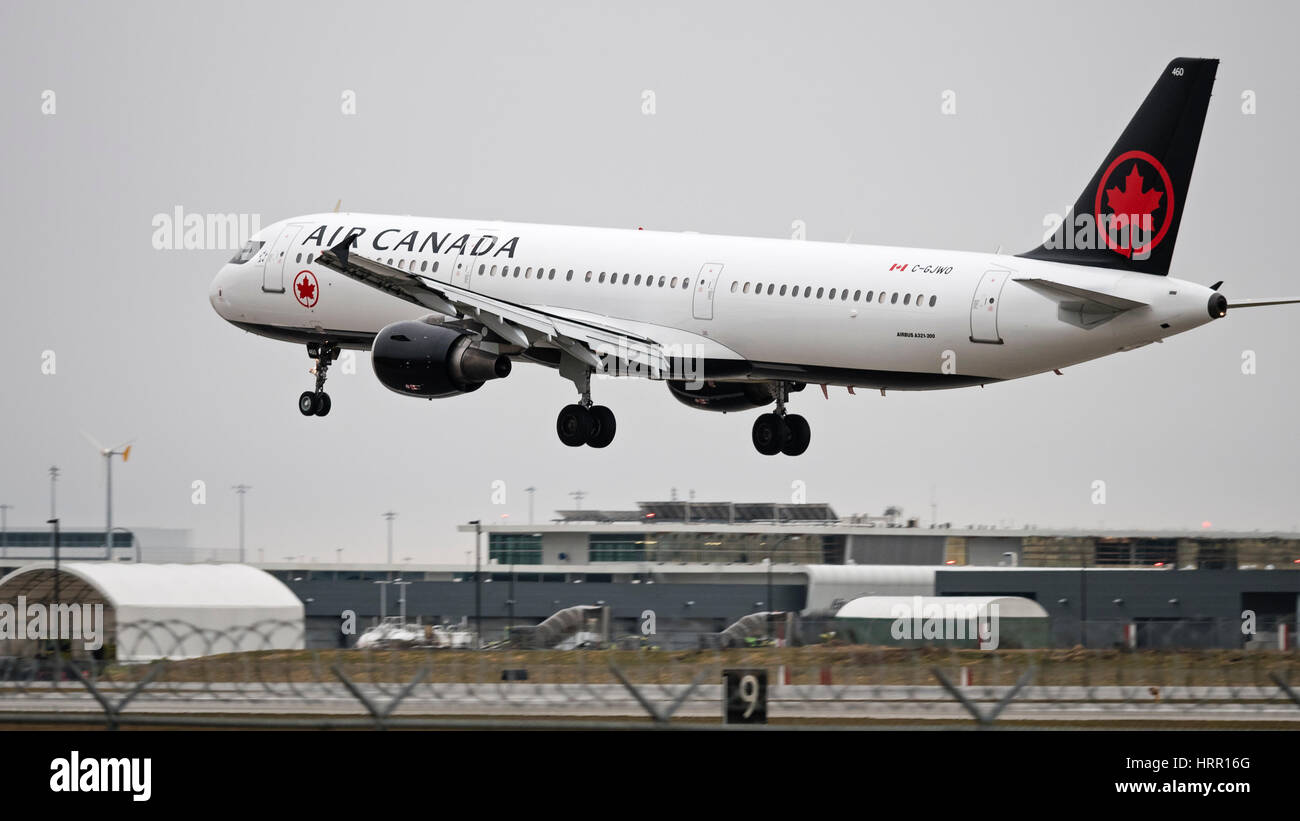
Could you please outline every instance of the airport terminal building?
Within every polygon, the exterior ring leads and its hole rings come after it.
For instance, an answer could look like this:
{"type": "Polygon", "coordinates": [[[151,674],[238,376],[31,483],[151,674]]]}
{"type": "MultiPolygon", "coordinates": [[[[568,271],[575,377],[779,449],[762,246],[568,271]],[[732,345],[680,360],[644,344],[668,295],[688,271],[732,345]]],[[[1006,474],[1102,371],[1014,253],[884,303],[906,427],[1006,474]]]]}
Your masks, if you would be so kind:
{"type": "Polygon", "coordinates": [[[1059,646],[1275,646],[1278,628],[1295,630],[1300,594],[1300,534],[1144,532],[922,528],[892,512],[880,517],[839,517],[828,504],[642,502],[634,510],[563,510],[547,525],[483,524],[481,578],[472,565],[381,567],[265,564],[303,598],[318,643],[346,608],[369,620],[405,612],[407,620],[473,621],[476,593],[485,636],[502,634],[509,625],[535,625],[557,611],[577,605],[608,607],[612,638],[642,636],[649,613],[661,645],[690,646],[702,634],[717,633],[752,612],[797,612],[813,636],[826,632],[831,614],[860,596],[1013,596],[1031,599],[1048,611],[1052,644],[1059,646]],[[1243,610],[1255,613],[1257,633],[1250,638],[1241,631],[1243,610]]]}
{"type": "MultiPolygon", "coordinates": [[[[285,584],[304,605],[308,646],[348,646],[358,637],[339,632],[342,614],[351,611],[362,629],[388,616],[425,624],[471,624],[479,617],[486,639],[536,625],[561,610],[580,605],[600,609],[609,640],[651,640],[661,646],[691,647],[755,612],[797,613],[801,627],[791,638],[810,640],[834,630],[833,615],[847,603],[862,596],[921,596],[1018,597],[1036,602],[1048,615],[1053,646],[1168,646],[1277,647],[1279,634],[1293,648],[1300,589],[1300,534],[1098,531],[934,527],[921,528],[892,509],[882,516],[841,517],[827,504],[643,502],[628,510],[561,511],[549,523],[461,525],[462,534],[478,532],[482,564],[372,564],[253,562],[285,584]],[[1242,632],[1243,612],[1253,613],[1254,635],[1242,632]]],[[[0,557],[4,573],[41,558],[35,534],[27,536],[22,558],[0,557]]],[[[140,551],[121,550],[115,561],[138,559],[140,551]]],[[[218,558],[195,551],[195,562],[218,558]]],[[[157,561],[146,547],[142,561],[157,561]]]]}

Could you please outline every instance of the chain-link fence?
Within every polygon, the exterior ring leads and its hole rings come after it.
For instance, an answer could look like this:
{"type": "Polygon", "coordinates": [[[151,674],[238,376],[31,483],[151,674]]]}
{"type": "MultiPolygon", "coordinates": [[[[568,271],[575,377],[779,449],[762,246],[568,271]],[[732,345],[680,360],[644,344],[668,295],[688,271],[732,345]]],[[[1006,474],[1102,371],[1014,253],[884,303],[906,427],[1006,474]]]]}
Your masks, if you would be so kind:
{"type": "Polygon", "coordinates": [[[302,646],[302,624],[267,621],[235,630],[214,630],[176,621],[120,624],[110,644],[90,653],[71,642],[28,641],[0,658],[0,725],[355,727],[521,726],[562,727],[724,726],[724,670],[762,671],[768,726],[1165,726],[1300,726],[1300,655],[1293,650],[1084,648],[979,650],[960,646],[888,647],[837,643],[782,647],[763,639],[748,646],[675,648],[661,637],[572,650],[410,648],[393,646],[367,649],[283,649],[302,646]]]}

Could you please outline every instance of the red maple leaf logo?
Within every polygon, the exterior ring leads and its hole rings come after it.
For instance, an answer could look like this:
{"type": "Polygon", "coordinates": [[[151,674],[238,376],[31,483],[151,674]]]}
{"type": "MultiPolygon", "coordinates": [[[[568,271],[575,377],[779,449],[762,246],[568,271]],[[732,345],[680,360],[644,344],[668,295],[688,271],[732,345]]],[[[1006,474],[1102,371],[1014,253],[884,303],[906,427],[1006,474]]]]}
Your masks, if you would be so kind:
{"type": "Polygon", "coordinates": [[[1106,169],[1096,190],[1094,210],[1099,236],[1106,247],[1120,254],[1137,258],[1139,253],[1144,257],[1164,238],[1172,223],[1175,193],[1169,175],[1158,159],[1145,151],[1133,150],[1124,153],[1114,159],[1106,169]],[[1155,188],[1146,189],[1146,180],[1138,166],[1144,163],[1159,177],[1155,188]],[[1128,174],[1124,177],[1122,186],[1106,187],[1113,172],[1121,174],[1124,163],[1130,163],[1128,174]],[[1162,218],[1157,230],[1153,213],[1158,210],[1162,212],[1162,218]],[[1112,213],[1103,213],[1103,200],[1112,213]]]}
{"type": "Polygon", "coordinates": [[[303,276],[296,284],[296,289],[299,300],[304,303],[309,303],[314,302],[316,287],[307,276],[303,276]]]}
{"type": "Polygon", "coordinates": [[[1128,215],[1132,222],[1134,217],[1145,215],[1149,216],[1159,205],[1163,192],[1153,189],[1146,191],[1142,190],[1145,182],[1137,167],[1137,163],[1133,163],[1129,174],[1125,177],[1123,190],[1117,187],[1107,189],[1108,203],[1116,215],[1128,215]]]}

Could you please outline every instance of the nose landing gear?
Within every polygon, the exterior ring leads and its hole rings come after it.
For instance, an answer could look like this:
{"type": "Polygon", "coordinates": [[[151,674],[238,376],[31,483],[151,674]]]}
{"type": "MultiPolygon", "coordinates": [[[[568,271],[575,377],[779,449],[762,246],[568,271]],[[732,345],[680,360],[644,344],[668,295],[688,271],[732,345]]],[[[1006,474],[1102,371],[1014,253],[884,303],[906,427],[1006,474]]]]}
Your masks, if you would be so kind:
{"type": "Polygon", "coordinates": [[[302,392],[298,402],[299,411],[305,416],[326,416],[332,407],[329,395],[323,391],[330,363],[339,357],[340,349],[328,341],[324,343],[307,343],[307,355],[316,360],[316,366],[313,371],[316,378],[315,390],[302,392]]]}
{"type": "Polygon", "coordinates": [[[802,415],[787,414],[785,406],[788,397],[789,385],[785,382],[778,382],[774,389],[777,408],[774,412],[762,414],[755,420],[752,431],[752,441],[756,450],[762,455],[773,455],[780,453],[791,456],[798,456],[806,451],[810,443],[811,433],[809,424],[802,415]]]}

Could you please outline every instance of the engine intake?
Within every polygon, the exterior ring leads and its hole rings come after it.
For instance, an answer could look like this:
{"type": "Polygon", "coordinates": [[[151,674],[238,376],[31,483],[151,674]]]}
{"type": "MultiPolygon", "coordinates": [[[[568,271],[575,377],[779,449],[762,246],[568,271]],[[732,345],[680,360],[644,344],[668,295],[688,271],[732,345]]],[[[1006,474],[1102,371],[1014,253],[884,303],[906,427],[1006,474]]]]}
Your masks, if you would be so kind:
{"type": "Polygon", "coordinates": [[[508,357],[481,349],[478,338],[466,330],[413,320],[391,323],[380,331],[372,344],[372,366],[379,381],[392,391],[406,395],[429,398],[450,396],[477,390],[486,381],[507,376],[511,370],[511,362],[508,357]]]}

